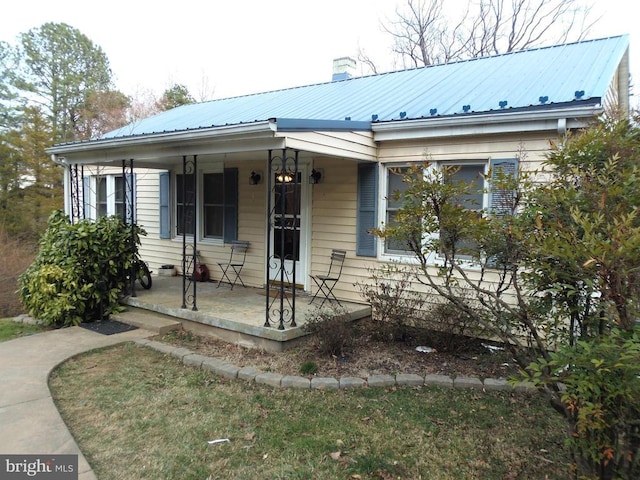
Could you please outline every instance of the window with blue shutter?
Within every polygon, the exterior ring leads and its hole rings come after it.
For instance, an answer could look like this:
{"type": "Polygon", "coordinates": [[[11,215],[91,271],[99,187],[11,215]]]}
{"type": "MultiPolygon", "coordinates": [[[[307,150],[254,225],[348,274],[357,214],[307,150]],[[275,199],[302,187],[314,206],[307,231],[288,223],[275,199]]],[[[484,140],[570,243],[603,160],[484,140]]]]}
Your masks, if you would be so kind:
{"type": "Polygon", "coordinates": [[[357,186],[357,221],[356,254],[362,256],[375,257],[377,253],[377,238],[369,232],[377,226],[378,180],[378,165],[374,163],[363,163],[358,165],[357,186]]]}
{"type": "MultiPolygon", "coordinates": [[[[223,173],[207,173],[201,174],[203,192],[198,201],[198,229],[203,238],[223,239],[226,244],[237,239],[238,233],[238,168],[225,168],[223,173]]],[[[169,172],[162,172],[160,176],[159,192],[160,206],[160,238],[171,238],[170,176],[169,172]]],[[[177,236],[182,234],[180,225],[181,211],[184,194],[181,189],[182,175],[176,174],[176,208],[178,209],[177,236]]],[[[187,229],[187,234],[193,234],[192,227],[187,229]]]]}

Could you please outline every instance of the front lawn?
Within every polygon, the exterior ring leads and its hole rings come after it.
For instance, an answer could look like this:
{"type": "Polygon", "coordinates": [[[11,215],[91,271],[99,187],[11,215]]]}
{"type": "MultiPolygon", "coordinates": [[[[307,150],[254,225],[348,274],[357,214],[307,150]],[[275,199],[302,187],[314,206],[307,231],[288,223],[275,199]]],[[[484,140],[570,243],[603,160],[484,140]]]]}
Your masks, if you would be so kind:
{"type": "Polygon", "coordinates": [[[56,404],[100,480],[117,479],[393,479],[566,479],[568,459],[564,445],[563,420],[537,395],[428,388],[361,389],[333,391],[277,389],[240,380],[221,379],[205,371],[184,366],[180,361],[143,347],[128,344],[89,353],[66,362],[53,373],[50,383],[56,404]]]}
{"type": "Polygon", "coordinates": [[[0,342],[10,340],[22,336],[38,333],[43,331],[47,328],[39,325],[26,324],[15,322],[10,319],[0,319],[0,342]]]}

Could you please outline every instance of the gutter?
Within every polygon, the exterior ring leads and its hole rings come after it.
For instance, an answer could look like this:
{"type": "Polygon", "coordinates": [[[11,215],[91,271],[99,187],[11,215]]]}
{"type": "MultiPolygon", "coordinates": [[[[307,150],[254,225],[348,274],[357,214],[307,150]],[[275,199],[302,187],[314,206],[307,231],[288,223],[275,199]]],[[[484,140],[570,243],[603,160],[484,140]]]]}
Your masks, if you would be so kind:
{"type": "Polygon", "coordinates": [[[52,155],[91,152],[98,150],[107,150],[115,148],[124,148],[144,146],[151,144],[165,144],[173,142],[187,143],[216,140],[232,140],[238,137],[249,138],[265,138],[272,137],[277,130],[276,121],[269,120],[250,124],[236,125],[191,130],[185,130],[138,135],[133,135],[129,137],[119,137],[93,140],[84,142],[61,144],[55,145],[44,150],[52,155]]]}
{"type": "Polygon", "coordinates": [[[585,126],[588,120],[603,112],[603,107],[599,103],[573,107],[544,110],[509,112],[497,112],[427,118],[379,123],[371,123],[375,141],[399,140],[453,136],[465,136],[535,131],[556,131],[560,135],[564,135],[569,128],[579,128],[585,126]]]}

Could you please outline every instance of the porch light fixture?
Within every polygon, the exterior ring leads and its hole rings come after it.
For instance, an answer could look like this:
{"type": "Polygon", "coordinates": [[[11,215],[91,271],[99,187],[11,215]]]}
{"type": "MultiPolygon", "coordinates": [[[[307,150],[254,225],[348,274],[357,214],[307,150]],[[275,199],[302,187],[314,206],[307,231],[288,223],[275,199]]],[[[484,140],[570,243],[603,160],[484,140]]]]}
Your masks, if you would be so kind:
{"type": "Polygon", "coordinates": [[[251,185],[258,185],[260,182],[261,184],[262,176],[260,173],[254,171],[252,171],[250,176],[249,183],[251,185]]]}
{"type": "Polygon", "coordinates": [[[321,182],[323,177],[322,171],[320,170],[313,169],[309,177],[309,183],[312,184],[317,184],[321,182]]]}
{"type": "Polygon", "coordinates": [[[276,180],[280,183],[291,183],[293,180],[293,176],[291,173],[285,172],[281,172],[283,173],[279,173],[276,177],[276,180]]]}

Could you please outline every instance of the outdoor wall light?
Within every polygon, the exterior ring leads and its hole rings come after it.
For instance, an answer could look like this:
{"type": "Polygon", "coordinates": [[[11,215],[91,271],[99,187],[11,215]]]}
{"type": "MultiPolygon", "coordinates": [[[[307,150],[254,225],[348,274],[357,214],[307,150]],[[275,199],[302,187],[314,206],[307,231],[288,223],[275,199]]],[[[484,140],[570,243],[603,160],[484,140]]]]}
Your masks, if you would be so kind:
{"type": "Polygon", "coordinates": [[[312,184],[316,184],[321,183],[321,182],[323,178],[323,172],[320,170],[313,169],[309,177],[309,183],[312,184]]]}
{"type": "Polygon", "coordinates": [[[261,184],[262,176],[260,173],[253,171],[252,170],[249,181],[250,185],[258,185],[260,182],[261,184]]]}
{"type": "Polygon", "coordinates": [[[293,175],[289,173],[279,173],[276,177],[277,182],[282,183],[291,183],[293,180],[293,175]]]}

